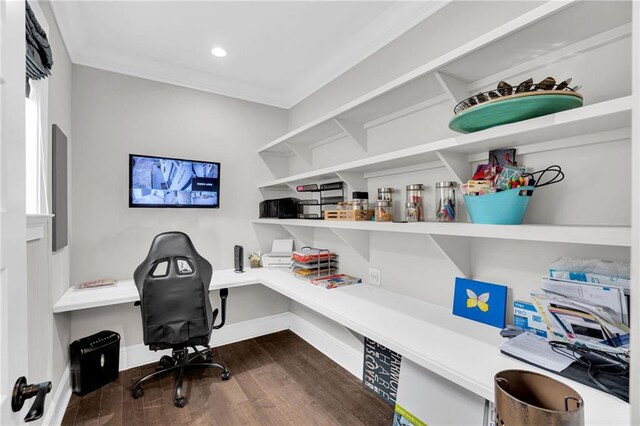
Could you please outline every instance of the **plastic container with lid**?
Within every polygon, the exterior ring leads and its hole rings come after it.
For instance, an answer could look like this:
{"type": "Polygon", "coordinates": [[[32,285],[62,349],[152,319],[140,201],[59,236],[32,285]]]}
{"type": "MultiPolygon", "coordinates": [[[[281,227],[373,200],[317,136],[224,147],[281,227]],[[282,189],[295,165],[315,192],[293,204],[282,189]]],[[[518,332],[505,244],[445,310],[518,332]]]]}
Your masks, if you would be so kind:
{"type": "Polygon", "coordinates": [[[360,192],[356,191],[352,193],[352,206],[353,210],[368,210],[369,208],[368,192],[360,192]]]}
{"type": "Polygon", "coordinates": [[[418,213],[418,221],[424,221],[423,208],[423,198],[424,184],[412,184],[406,186],[406,203],[414,203],[417,205],[418,213]]]}
{"type": "Polygon", "coordinates": [[[393,216],[392,203],[386,200],[379,200],[376,202],[375,217],[375,222],[389,222],[393,221],[393,216]]]}

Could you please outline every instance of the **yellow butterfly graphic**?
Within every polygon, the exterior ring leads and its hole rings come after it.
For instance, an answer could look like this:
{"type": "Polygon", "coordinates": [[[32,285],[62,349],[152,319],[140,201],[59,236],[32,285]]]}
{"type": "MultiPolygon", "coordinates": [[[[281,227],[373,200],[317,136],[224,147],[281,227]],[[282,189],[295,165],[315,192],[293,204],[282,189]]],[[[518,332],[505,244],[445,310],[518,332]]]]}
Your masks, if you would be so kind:
{"type": "Polygon", "coordinates": [[[468,297],[467,302],[467,308],[473,308],[477,307],[483,312],[487,312],[489,309],[488,301],[490,296],[489,292],[481,294],[479,297],[472,290],[468,289],[466,291],[468,297]]]}

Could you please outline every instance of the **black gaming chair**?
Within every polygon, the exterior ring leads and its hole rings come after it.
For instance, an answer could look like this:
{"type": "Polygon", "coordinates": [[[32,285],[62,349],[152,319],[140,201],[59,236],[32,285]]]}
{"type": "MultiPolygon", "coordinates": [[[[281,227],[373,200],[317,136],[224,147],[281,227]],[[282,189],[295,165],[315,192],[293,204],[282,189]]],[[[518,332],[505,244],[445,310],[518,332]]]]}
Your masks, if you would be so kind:
{"type": "Polygon", "coordinates": [[[178,374],[175,390],[174,404],[179,407],[183,407],[188,403],[182,389],[184,370],[188,368],[218,368],[222,370],[222,380],[229,380],[230,373],[224,365],[213,362],[209,343],[212,330],[221,328],[225,324],[226,299],[228,295],[228,289],[220,289],[221,307],[221,323],[214,325],[219,309],[212,310],[209,294],[209,286],[212,275],[212,266],[208,261],[199,255],[188,236],[180,232],[168,232],[155,236],[146,259],[139,265],[134,274],[134,280],[140,296],[140,302],[136,302],[141,308],[144,338],[144,344],[149,346],[150,350],[172,349],[172,356],[163,356],[157,365],[155,372],[137,381],[132,389],[132,396],[137,399],[143,396],[142,384],[148,380],[175,372],[178,374]],[[207,349],[201,352],[195,346],[203,346],[207,349]],[[190,346],[195,351],[191,354],[187,353],[190,346]]]}

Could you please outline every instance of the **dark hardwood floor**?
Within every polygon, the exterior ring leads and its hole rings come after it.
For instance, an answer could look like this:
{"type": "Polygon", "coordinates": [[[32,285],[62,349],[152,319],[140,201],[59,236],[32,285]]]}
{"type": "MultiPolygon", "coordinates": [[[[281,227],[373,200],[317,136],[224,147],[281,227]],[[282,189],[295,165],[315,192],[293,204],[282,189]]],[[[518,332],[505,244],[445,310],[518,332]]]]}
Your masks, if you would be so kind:
{"type": "Polygon", "coordinates": [[[64,416],[63,425],[174,425],[178,424],[219,425],[392,425],[393,409],[364,388],[359,380],[289,330],[216,348],[213,356],[227,365],[231,372],[231,380],[222,382],[218,371],[210,370],[186,373],[185,382],[186,395],[190,401],[185,408],[173,406],[174,375],[144,386],[145,393],[143,398],[136,400],[131,397],[131,387],[138,378],[154,370],[155,364],[148,365],[121,372],[119,380],[82,397],[72,396],[64,416]]]}

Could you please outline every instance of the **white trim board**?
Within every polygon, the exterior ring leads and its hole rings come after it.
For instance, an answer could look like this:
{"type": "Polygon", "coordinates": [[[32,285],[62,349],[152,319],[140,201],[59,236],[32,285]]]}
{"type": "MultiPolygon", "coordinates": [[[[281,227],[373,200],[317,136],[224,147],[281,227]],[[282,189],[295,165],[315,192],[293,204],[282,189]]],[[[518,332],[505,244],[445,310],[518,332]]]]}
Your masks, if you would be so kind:
{"type": "Polygon", "coordinates": [[[45,425],[59,425],[61,424],[67,407],[72,394],[70,375],[70,366],[68,363],[57,385],[55,394],[54,394],[48,409],[44,416],[42,424],[45,425]]]}
{"type": "MultiPolygon", "coordinates": [[[[306,320],[290,312],[285,312],[278,314],[226,325],[212,334],[212,346],[215,347],[253,338],[289,329],[359,379],[361,379],[363,352],[355,349],[306,320]]],[[[67,365],[43,421],[44,425],[60,425],[72,393],[70,375],[70,366],[67,365]]],[[[134,344],[120,349],[120,371],[151,363],[157,362],[162,355],[170,355],[171,351],[167,350],[154,352],[149,350],[144,344],[134,344]]]]}

